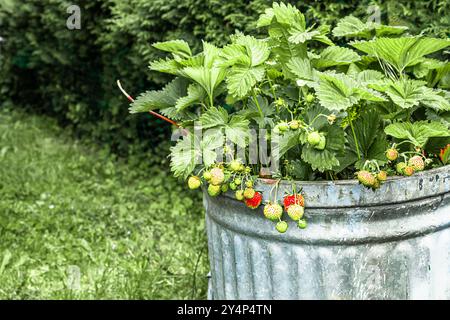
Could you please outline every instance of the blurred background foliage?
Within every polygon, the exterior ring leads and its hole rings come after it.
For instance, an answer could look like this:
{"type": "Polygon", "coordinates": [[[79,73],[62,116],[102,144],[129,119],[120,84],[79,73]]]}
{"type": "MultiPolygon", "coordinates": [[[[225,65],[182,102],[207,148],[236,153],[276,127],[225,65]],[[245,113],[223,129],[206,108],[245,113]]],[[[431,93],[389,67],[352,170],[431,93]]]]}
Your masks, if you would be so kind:
{"type": "MultiPolygon", "coordinates": [[[[69,15],[66,11],[73,1],[59,0],[0,0],[0,34],[5,40],[1,47],[0,91],[3,103],[8,103],[25,108],[27,112],[40,113],[55,117],[61,125],[71,129],[78,136],[88,137],[97,143],[109,145],[113,151],[121,155],[136,154],[144,150],[149,150],[170,133],[170,127],[148,115],[128,115],[127,102],[116,88],[115,81],[119,78],[131,95],[136,95],[144,90],[159,87],[167,80],[166,76],[148,71],[148,64],[160,54],[150,46],[153,42],[179,38],[187,40],[194,48],[198,48],[202,39],[218,44],[226,43],[229,34],[237,30],[255,35],[255,18],[273,1],[267,0],[226,0],[86,0],[74,1],[81,7],[82,30],[68,30],[65,23],[69,15]]],[[[383,23],[408,25],[413,33],[423,32],[439,37],[447,37],[450,33],[450,1],[444,0],[408,1],[397,0],[376,1],[364,0],[328,1],[305,0],[301,1],[286,1],[295,5],[304,12],[310,24],[323,23],[334,25],[338,19],[349,14],[365,19],[373,13],[373,5],[381,9],[383,23]]]]}

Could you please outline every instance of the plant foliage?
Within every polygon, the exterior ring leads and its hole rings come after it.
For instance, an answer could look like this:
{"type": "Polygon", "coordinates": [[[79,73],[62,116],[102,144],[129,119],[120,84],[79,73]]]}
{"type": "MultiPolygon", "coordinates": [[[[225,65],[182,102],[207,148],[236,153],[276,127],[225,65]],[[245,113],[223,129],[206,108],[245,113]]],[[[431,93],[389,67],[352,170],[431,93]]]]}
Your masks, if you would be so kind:
{"type": "MultiPolygon", "coordinates": [[[[197,53],[183,40],[160,41],[153,46],[171,55],[151,63],[151,69],[176,75],[175,79],[162,89],[144,93],[132,104],[131,112],[173,108],[180,125],[189,133],[172,148],[171,165],[176,176],[185,178],[199,170],[207,169],[221,164],[220,154],[241,161],[250,156],[251,143],[261,142],[261,137],[274,143],[267,151],[272,161],[283,160],[278,174],[287,174],[290,162],[307,167],[303,172],[316,172],[315,177],[350,178],[355,170],[378,169],[389,164],[385,154],[388,147],[403,144],[403,154],[433,152],[425,148],[431,138],[450,137],[448,117],[444,116],[449,110],[448,91],[438,87],[438,82],[427,81],[430,72],[441,71],[448,64],[428,56],[449,47],[450,40],[421,36],[404,35],[408,28],[400,26],[392,26],[371,22],[364,23],[356,17],[349,16],[339,21],[331,34],[350,40],[345,47],[336,45],[329,38],[330,28],[326,25],[308,27],[304,14],[291,4],[275,3],[265,10],[256,23],[257,27],[266,30],[265,36],[257,37],[237,32],[230,36],[230,43],[218,47],[204,41],[202,50],[197,53]],[[197,125],[210,132],[202,137],[194,134],[197,125]],[[237,157],[234,147],[227,147],[227,141],[246,151],[237,157]],[[261,129],[269,133],[250,134],[251,130],[261,129]]],[[[428,159],[438,165],[438,156],[434,154],[435,160],[428,159]]],[[[260,171],[257,166],[252,169],[256,175],[260,171]]],[[[446,75],[434,75],[441,79],[446,75]]]]}

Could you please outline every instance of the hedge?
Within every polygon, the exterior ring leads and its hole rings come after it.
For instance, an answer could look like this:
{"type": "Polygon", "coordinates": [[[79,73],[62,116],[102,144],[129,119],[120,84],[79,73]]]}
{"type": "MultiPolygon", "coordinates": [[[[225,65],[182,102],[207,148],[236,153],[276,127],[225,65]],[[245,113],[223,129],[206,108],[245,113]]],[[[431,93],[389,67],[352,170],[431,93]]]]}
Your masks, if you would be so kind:
{"type": "MultiPolygon", "coordinates": [[[[68,30],[65,23],[69,15],[66,11],[73,2],[62,0],[28,0],[25,4],[20,0],[0,0],[0,34],[5,40],[1,47],[0,91],[3,103],[10,102],[29,111],[52,115],[76,134],[90,137],[97,142],[110,145],[113,150],[123,154],[151,147],[168,135],[170,128],[150,115],[146,117],[128,115],[127,103],[116,88],[115,81],[119,78],[131,94],[158,87],[168,79],[163,76],[148,71],[148,63],[160,54],[149,45],[157,41],[178,38],[186,39],[194,48],[198,48],[201,38],[216,44],[222,44],[230,33],[239,30],[252,34],[259,32],[251,22],[273,1],[263,0],[244,1],[236,0],[92,0],[77,1],[81,9],[82,30],[68,30]]],[[[366,19],[371,13],[367,10],[375,5],[380,6],[382,22],[407,25],[414,31],[425,28],[426,33],[445,38],[450,34],[450,2],[443,0],[413,1],[322,1],[306,0],[301,1],[286,1],[295,5],[304,12],[309,22],[321,22],[333,25],[337,18],[350,14],[366,19]]]]}

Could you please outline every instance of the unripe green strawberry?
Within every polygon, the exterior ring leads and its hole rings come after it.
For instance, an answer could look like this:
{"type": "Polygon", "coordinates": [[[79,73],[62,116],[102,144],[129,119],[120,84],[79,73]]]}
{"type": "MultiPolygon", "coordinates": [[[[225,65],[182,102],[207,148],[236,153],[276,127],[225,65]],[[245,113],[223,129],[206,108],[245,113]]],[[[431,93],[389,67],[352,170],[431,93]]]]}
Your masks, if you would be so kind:
{"type": "Polygon", "coordinates": [[[305,229],[307,226],[307,221],[305,219],[301,219],[297,222],[299,223],[297,224],[300,229],[305,229]]]}
{"type": "Polygon", "coordinates": [[[411,166],[405,166],[403,170],[403,172],[405,176],[409,176],[413,175],[415,171],[413,167],[411,166]]]}
{"type": "Polygon", "coordinates": [[[252,168],[248,166],[246,167],[245,168],[245,173],[250,174],[252,172],[252,168]]]}
{"type": "Polygon", "coordinates": [[[376,183],[376,179],[373,174],[365,170],[362,170],[357,173],[357,178],[362,185],[369,187],[374,187],[376,183]]]}
{"type": "Polygon", "coordinates": [[[387,180],[387,172],[385,171],[381,171],[378,173],[377,174],[376,178],[381,182],[383,182],[387,180]]]}
{"type": "Polygon", "coordinates": [[[289,123],[289,127],[293,130],[297,130],[300,126],[300,125],[299,121],[295,120],[293,120],[289,123]]]}
{"type": "Polygon", "coordinates": [[[236,199],[240,201],[244,200],[244,197],[243,190],[240,190],[236,191],[235,195],[236,199]]]}
{"type": "Polygon", "coordinates": [[[210,184],[208,187],[208,194],[213,197],[217,196],[219,195],[221,191],[221,187],[220,185],[216,185],[210,184]]]}
{"type": "Polygon", "coordinates": [[[237,187],[235,183],[233,182],[232,181],[229,185],[230,189],[234,191],[235,189],[236,191],[237,187]]]}
{"type": "Polygon", "coordinates": [[[236,172],[240,170],[241,166],[241,165],[240,161],[236,160],[232,160],[234,161],[231,161],[229,166],[232,171],[236,172]]]}
{"type": "Polygon", "coordinates": [[[228,191],[229,186],[227,184],[223,184],[221,187],[221,192],[225,193],[226,192],[228,191]]]}
{"type": "Polygon", "coordinates": [[[223,170],[219,168],[214,168],[210,171],[211,175],[210,183],[214,185],[219,185],[222,183],[223,183],[225,177],[224,174],[223,170]]]}
{"type": "Polygon", "coordinates": [[[278,98],[275,102],[275,104],[279,107],[281,107],[285,105],[285,100],[281,98],[278,98]]]}
{"type": "Polygon", "coordinates": [[[373,186],[372,187],[373,189],[377,189],[380,188],[381,184],[381,182],[376,178],[375,177],[375,182],[373,186]]]}
{"type": "Polygon", "coordinates": [[[420,171],[424,170],[425,166],[425,163],[421,156],[416,155],[418,156],[414,156],[408,160],[408,165],[413,167],[415,171],[420,171]]]}
{"type": "Polygon", "coordinates": [[[209,171],[205,171],[203,174],[203,178],[207,181],[208,181],[210,180],[212,176],[210,172],[209,171]]]}
{"type": "Polygon", "coordinates": [[[240,171],[245,171],[246,167],[242,164],[241,163],[239,170],[240,171]]]}
{"type": "Polygon", "coordinates": [[[244,191],[244,196],[246,199],[250,199],[254,197],[255,193],[255,190],[252,188],[246,188],[244,191]]]}
{"type": "Polygon", "coordinates": [[[314,147],[315,149],[320,150],[324,150],[326,145],[326,140],[325,136],[322,135],[320,139],[320,142],[315,146],[314,147]]]}
{"type": "Polygon", "coordinates": [[[297,204],[293,204],[288,207],[287,212],[289,216],[292,220],[297,221],[303,217],[304,213],[304,209],[301,205],[297,204]]]}
{"type": "Polygon", "coordinates": [[[315,146],[319,144],[321,140],[321,136],[319,132],[315,131],[311,132],[310,132],[307,137],[307,140],[310,145],[315,146]]]}
{"type": "Polygon", "coordinates": [[[313,94],[308,94],[306,97],[306,101],[309,103],[313,102],[315,98],[313,94]]]}
{"type": "Polygon", "coordinates": [[[280,132],[284,132],[288,130],[289,128],[289,127],[288,123],[284,122],[282,122],[278,124],[278,129],[279,127],[280,132]]]}
{"type": "Polygon", "coordinates": [[[391,161],[395,161],[398,157],[398,152],[395,148],[391,148],[386,151],[386,158],[391,161]]]}
{"type": "Polygon", "coordinates": [[[242,179],[236,178],[235,177],[234,182],[237,186],[241,185],[242,181],[240,180],[242,179]]]}
{"type": "Polygon", "coordinates": [[[280,219],[282,215],[283,210],[281,206],[277,203],[268,203],[264,208],[264,214],[267,219],[274,221],[276,221],[280,219]]]}
{"type": "Polygon", "coordinates": [[[251,180],[247,180],[245,184],[247,186],[245,187],[252,188],[253,186],[253,182],[251,180]]]}
{"type": "Polygon", "coordinates": [[[398,164],[397,162],[396,169],[397,173],[401,174],[405,174],[404,173],[403,171],[406,166],[406,163],[404,162],[399,162],[398,164]]]}
{"type": "Polygon", "coordinates": [[[201,184],[201,181],[199,177],[195,176],[191,176],[188,180],[188,185],[189,189],[194,190],[199,188],[201,184]]]}
{"type": "Polygon", "coordinates": [[[276,230],[281,233],[285,233],[287,231],[288,227],[288,226],[287,222],[283,221],[279,221],[276,225],[276,230]]]}

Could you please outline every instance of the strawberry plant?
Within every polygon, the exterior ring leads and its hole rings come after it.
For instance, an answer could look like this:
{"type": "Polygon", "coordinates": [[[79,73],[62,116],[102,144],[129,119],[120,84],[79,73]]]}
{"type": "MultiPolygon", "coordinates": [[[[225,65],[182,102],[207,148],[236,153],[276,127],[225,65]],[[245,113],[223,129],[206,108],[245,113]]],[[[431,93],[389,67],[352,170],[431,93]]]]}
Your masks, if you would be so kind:
{"type": "MultiPolygon", "coordinates": [[[[328,25],[308,26],[303,14],[293,6],[275,2],[257,21],[257,27],[266,31],[266,37],[258,38],[237,32],[231,36],[228,44],[220,48],[203,41],[203,51],[194,53],[186,41],[178,40],[155,43],[154,47],[168,53],[167,57],[151,62],[150,70],[173,75],[173,80],[160,90],[147,91],[134,100],[130,109],[131,113],[158,111],[178,127],[178,140],[171,150],[171,168],[175,176],[189,180],[189,188],[197,188],[204,183],[210,196],[216,196],[230,188],[238,198],[252,208],[258,207],[262,201],[260,192],[252,184],[257,176],[291,180],[332,180],[357,178],[364,186],[376,190],[391,175],[397,174],[409,176],[428,168],[445,165],[448,161],[448,145],[450,141],[450,91],[447,92],[450,63],[433,58],[432,54],[445,49],[450,45],[450,40],[408,34],[408,28],[361,21],[351,16],[342,19],[332,31],[328,25]],[[336,45],[331,39],[337,39],[345,45],[336,45]]],[[[276,202],[264,198],[267,203],[264,209],[265,217],[278,222],[277,230],[285,233],[287,226],[281,220],[283,208],[276,202]]],[[[303,215],[304,199],[301,203],[293,202],[288,215],[302,228],[307,227],[303,215]]]]}

